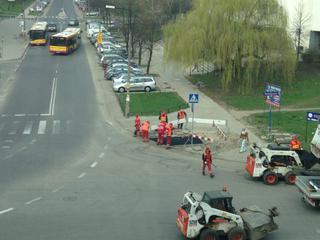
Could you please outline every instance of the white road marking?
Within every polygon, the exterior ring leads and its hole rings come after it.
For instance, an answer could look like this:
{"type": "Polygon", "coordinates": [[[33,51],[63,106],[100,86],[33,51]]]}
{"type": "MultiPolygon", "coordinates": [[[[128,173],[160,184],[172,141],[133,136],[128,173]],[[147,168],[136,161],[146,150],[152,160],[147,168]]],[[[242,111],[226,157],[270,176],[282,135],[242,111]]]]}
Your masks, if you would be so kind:
{"type": "Polygon", "coordinates": [[[108,149],[108,145],[106,144],[104,147],[105,150],[108,149]]]}
{"type": "Polygon", "coordinates": [[[84,175],[85,177],[87,173],[85,172],[81,173],[78,177],[80,179],[84,177],[84,175]]]}
{"type": "Polygon", "coordinates": [[[43,114],[40,114],[40,116],[51,116],[51,114],[47,113],[43,114]]]}
{"type": "Polygon", "coordinates": [[[109,121],[107,121],[108,124],[112,126],[113,126],[113,123],[109,121]]]}
{"type": "Polygon", "coordinates": [[[71,133],[72,120],[67,120],[66,125],[66,133],[69,133],[67,134],[71,133]]]}
{"type": "Polygon", "coordinates": [[[103,158],[105,154],[104,152],[101,152],[99,156],[99,158],[103,158]]]}
{"type": "Polygon", "coordinates": [[[65,187],[63,186],[57,188],[51,191],[53,192],[54,193],[55,193],[63,189],[65,187]]]}
{"type": "Polygon", "coordinates": [[[91,164],[90,167],[92,168],[97,167],[95,166],[99,163],[97,162],[95,162],[91,164]]]}
{"type": "Polygon", "coordinates": [[[15,117],[21,117],[26,116],[26,114],[14,114],[15,117]]]}
{"type": "Polygon", "coordinates": [[[60,120],[54,120],[53,123],[52,134],[59,134],[60,130],[60,120]]]}
{"type": "Polygon", "coordinates": [[[33,121],[28,121],[24,129],[22,134],[27,135],[31,134],[32,129],[33,125],[33,121]]]}
{"type": "Polygon", "coordinates": [[[13,140],[9,139],[5,140],[2,142],[9,143],[13,143],[13,140]]]}
{"type": "Polygon", "coordinates": [[[7,134],[11,135],[15,135],[17,133],[20,121],[14,121],[11,129],[9,133],[7,134]]]}
{"type": "Polygon", "coordinates": [[[10,149],[11,147],[12,146],[5,145],[0,148],[5,149],[10,149]]]}
{"type": "Polygon", "coordinates": [[[31,144],[33,144],[38,141],[35,139],[33,139],[30,143],[31,144]]]}
{"type": "Polygon", "coordinates": [[[35,198],[27,202],[25,202],[25,205],[29,205],[33,203],[42,199],[42,197],[38,197],[36,198],[35,198]]]}
{"type": "Polygon", "coordinates": [[[43,120],[39,122],[38,134],[45,134],[46,128],[46,122],[47,121],[43,120]]]}
{"type": "Polygon", "coordinates": [[[9,114],[1,114],[2,117],[9,117],[11,115],[9,114]]]}
{"type": "Polygon", "coordinates": [[[7,159],[14,157],[13,156],[13,154],[9,154],[11,155],[8,155],[4,158],[7,159]]]}
{"type": "Polygon", "coordinates": [[[48,114],[52,116],[54,115],[55,100],[56,96],[57,84],[57,78],[55,78],[57,77],[53,78],[52,88],[51,95],[50,99],[49,110],[48,114]]]}
{"type": "Polygon", "coordinates": [[[18,151],[23,151],[27,149],[27,147],[25,146],[23,147],[18,151]]]}
{"type": "Polygon", "coordinates": [[[10,208],[0,211],[0,215],[1,214],[7,213],[14,210],[14,208],[10,208]]]}
{"type": "Polygon", "coordinates": [[[0,132],[4,129],[5,125],[5,123],[3,121],[0,125],[0,132]]]}
{"type": "Polygon", "coordinates": [[[39,114],[27,114],[27,116],[39,116],[39,114]]]}
{"type": "Polygon", "coordinates": [[[111,139],[111,137],[108,137],[107,140],[110,141],[111,139]]]}

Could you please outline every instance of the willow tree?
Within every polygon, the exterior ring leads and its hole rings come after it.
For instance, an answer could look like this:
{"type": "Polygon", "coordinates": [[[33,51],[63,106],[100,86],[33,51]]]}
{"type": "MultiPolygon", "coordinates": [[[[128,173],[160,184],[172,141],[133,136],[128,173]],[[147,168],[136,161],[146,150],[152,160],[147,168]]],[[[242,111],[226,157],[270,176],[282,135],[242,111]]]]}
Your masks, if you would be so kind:
{"type": "Polygon", "coordinates": [[[284,83],[291,83],[296,67],[294,47],[290,35],[287,30],[287,16],[283,8],[279,5],[277,0],[193,0],[193,7],[191,11],[165,26],[164,30],[165,50],[165,56],[167,61],[174,61],[186,66],[191,66],[204,59],[221,67],[222,71],[221,84],[223,90],[228,91],[233,87],[237,87],[240,93],[244,93],[250,91],[256,85],[258,81],[272,81],[284,83]]]}

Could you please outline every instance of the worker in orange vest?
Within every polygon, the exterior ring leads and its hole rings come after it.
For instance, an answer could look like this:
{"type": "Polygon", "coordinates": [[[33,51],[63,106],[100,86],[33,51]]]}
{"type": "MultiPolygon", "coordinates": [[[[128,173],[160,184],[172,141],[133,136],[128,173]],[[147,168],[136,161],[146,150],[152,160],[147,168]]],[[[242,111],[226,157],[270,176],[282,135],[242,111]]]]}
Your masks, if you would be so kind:
{"type": "Polygon", "coordinates": [[[142,142],[148,142],[149,140],[149,136],[150,122],[148,121],[146,121],[142,123],[141,128],[142,142]]]}
{"type": "Polygon", "coordinates": [[[174,124],[170,123],[166,125],[166,134],[167,138],[166,139],[166,143],[167,147],[165,148],[169,149],[172,143],[172,137],[173,125],[174,124]]]}
{"type": "Polygon", "coordinates": [[[134,134],[135,138],[138,134],[140,134],[141,121],[138,114],[135,116],[135,124],[134,122],[135,129],[134,134]]]}
{"type": "Polygon", "coordinates": [[[302,146],[300,140],[299,142],[298,138],[296,134],[290,143],[290,149],[293,150],[301,150],[302,146]]]}
{"type": "Polygon", "coordinates": [[[162,123],[163,122],[168,123],[168,117],[166,112],[164,110],[161,114],[160,112],[159,119],[162,123]]]}
{"type": "Polygon", "coordinates": [[[208,172],[210,177],[213,178],[214,176],[212,169],[212,154],[210,149],[208,148],[210,147],[206,147],[202,155],[203,164],[202,165],[202,174],[205,175],[205,170],[207,166],[208,172]]]}
{"type": "Polygon", "coordinates": [[[157,144],[159,145],[163,145],[164,136],[166,129],[166,124],[165,122],[161,122],[160,120],[160,122],[157,129],[158,137],[157,144]]]}
{"type": "Polygon", "coordinates": [[[181,109],[178,111],[177,117],[178,121],[178,129],[182,129],[183,127],[183,122],[186,121],[187,115],[185,111],[181,109]]]}

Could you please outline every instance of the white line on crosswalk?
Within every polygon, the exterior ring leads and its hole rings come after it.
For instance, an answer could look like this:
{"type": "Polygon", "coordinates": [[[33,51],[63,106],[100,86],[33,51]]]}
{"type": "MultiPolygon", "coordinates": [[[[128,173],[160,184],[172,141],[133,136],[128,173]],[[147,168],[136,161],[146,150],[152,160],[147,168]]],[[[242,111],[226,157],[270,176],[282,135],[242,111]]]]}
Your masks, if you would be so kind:
{"type": "Polygon", "coordinates": [[[43,120],[39,122],[38,134],[45,134],[46,128],[46,123],[48,123],[44,120],[43,120]]]}
{"type": "Polygon", "coordinates": [[[26,135],[31,134],[32,129],[33,125],[33,121],[28,121],[24,129],[22,134],[26,135]]]}
{"type": "Polygon", "coordinates": [[[17,133],[19,125],[20,122],[18,121],[14,121],[11,129],[9,133],[7,134],[11,135],[15,135],[17,133]]]}
{"type": "Polygon", "coordinates": [[[60,130],[60,120],[54,120],[53,123],[52,134],[59,134],[60,130]]]}

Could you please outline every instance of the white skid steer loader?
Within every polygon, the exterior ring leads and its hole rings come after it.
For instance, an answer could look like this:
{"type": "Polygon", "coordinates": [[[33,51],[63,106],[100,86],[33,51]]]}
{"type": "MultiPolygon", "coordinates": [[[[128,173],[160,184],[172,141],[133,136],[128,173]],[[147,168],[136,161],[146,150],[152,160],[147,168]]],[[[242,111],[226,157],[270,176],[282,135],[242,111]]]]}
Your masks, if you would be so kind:
{"type": "Polygon", "coordinates": [[[277,208],[270,209],[268,213],[263,212],[259,207],[253,206],[241,209],[237,212],[232,205],[232,197],[230,193],[225,190],[219,191],[204,192],[203,196],[193,192],[187,192],[184,196],[182,205],[178,210],[176,224],[178,228],[186,238],[194,238],[199,237],[200,240],[216,240],[223,236],[224,240],[226,236],[228,240],[246,240],[244,239],[256,240],[261,239],[278,228],[278,225],[274,222],[273,218],[278,215],[277,208]]]}

